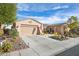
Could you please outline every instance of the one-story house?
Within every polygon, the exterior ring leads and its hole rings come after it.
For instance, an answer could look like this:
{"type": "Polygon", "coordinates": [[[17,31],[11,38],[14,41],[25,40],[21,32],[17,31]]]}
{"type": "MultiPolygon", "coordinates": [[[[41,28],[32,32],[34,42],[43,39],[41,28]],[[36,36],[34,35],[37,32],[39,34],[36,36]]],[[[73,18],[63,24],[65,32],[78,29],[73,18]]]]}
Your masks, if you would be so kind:
{"type": "Polygon", "coordinates": [[[38,21],[31,18],[30,18],[26,20],[21,20],[16,22],[17,30],[18,30],[20,35],[37,35],[39,33],[43,33],[44,29],[46,28],[50,30],[52,30],[52,32],[57,32],[63,35],[64,35],[64,31],[67,26],[64,22],[64,24],[52,25],[44,24],[38,21]]]}
{"type": "Polygon", "coordinates": [[[42,33],[43,29],[43,23],[40,22],[36,20],[30,18],[26,20],[21,20],[16,22],[17,30],[18,30],[20,35],[29,35],[36,34],[34,35],[41,33],[42,33]]]}

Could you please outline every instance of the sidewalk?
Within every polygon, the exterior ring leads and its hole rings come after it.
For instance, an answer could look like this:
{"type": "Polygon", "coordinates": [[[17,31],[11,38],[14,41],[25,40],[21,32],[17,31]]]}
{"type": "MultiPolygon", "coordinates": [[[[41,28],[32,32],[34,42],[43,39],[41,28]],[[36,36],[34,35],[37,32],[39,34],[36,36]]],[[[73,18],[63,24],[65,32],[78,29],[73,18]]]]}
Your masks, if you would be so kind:
{"type": "Polygon", "coordinates": [[[68,49],[74,46],[79,44],[79,37],[77,38],[71,38],[67,40],[62,41],[58,41],[50,38],[38,36],[34,36],[32,37],[22,37],[22,41],[23,39],[25,43],[28,44],[29,42],[29,47],[31,48],[20,50],[21,51],[10,52],[12,53],[3,54],[4,57],[4,55],[7,56],[51,56],[52,55],[53,56],[68,49]]]}

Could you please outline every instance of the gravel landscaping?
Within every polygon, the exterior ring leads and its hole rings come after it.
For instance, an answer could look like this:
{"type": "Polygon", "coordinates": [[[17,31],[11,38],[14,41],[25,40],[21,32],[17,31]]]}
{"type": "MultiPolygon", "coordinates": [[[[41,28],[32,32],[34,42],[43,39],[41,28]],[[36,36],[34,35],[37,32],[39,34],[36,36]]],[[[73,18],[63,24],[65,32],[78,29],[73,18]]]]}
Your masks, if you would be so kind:
{"type": "MultiPolygon", "coordinates": [[[[20,37],[18,37],[15,39],[14,39],[10,37],[6,37],[6,39],[10,44],[11,42],[12,48],[9,52],[15,51],[23,49],[26,49],[30,47],[27,45],[26,44],[20,37]]],[[[4,39],[0,37],[0,42],[4,41],[6,40],[2,40],[4,39]]],[[[3,55],[3,52],[2,53],[3,55]]],[[[6,52],[5,51],[5,53],[6,53],[6,52]]]]}
{"type": "Polygon", "coordinates": [[[12,44],[13,45],[13,49],[10,51],[16,51],[17,50],[29,48],[29,46],[25,44],[25,42],[23,40],[18,37],[15,42],[11,40],[9,40],[12,44]]]}

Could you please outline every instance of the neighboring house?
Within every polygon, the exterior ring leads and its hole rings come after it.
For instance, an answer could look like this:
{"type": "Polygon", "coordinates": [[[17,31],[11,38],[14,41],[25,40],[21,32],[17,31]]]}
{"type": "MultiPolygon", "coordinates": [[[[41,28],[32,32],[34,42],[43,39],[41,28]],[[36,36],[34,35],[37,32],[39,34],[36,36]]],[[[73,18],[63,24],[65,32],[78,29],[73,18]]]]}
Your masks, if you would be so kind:
{"type": "Polygon", "coordinates": [[[43,24],[42,23],[30,18],[26,20],[17,21],[16,23],[17,29],[18,30],[20,35],[27,35],[36,34],[34,35],[38,34],[38,32],[42,33],[43,29],[43,24]]]}
{"type": "Polygon", "coordinates": [[[66,27],[67,29],[67,24],[64,23],[62,24],[51,25],[47,26],[47,30],[48,29],[50,33],[54,33],[57,32],[61,34],[62,35],[64,35],[65,29],[66,27]]]}

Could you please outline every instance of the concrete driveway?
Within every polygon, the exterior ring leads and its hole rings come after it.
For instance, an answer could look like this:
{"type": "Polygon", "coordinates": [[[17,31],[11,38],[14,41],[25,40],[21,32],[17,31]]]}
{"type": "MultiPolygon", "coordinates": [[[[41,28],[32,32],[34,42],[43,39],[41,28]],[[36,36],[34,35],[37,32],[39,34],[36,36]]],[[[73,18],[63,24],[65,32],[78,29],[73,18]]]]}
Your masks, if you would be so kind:
{"type": "Polygon", "coordinates": [[[26,42],[24,43],[28,44],[31,49],[36,52],[37,55],[42,55],[40,56],[48,55],[52,55],[53,53],[57,53],[59,51],[65,49],[62,47],[64,47],[63,43],[62,43],[59,41],[49,38],[42,37],[40,36],[36,36],[32,35],[34,36],[29,36],[25,37],[25,36],[21,38],[26,42]]]}

